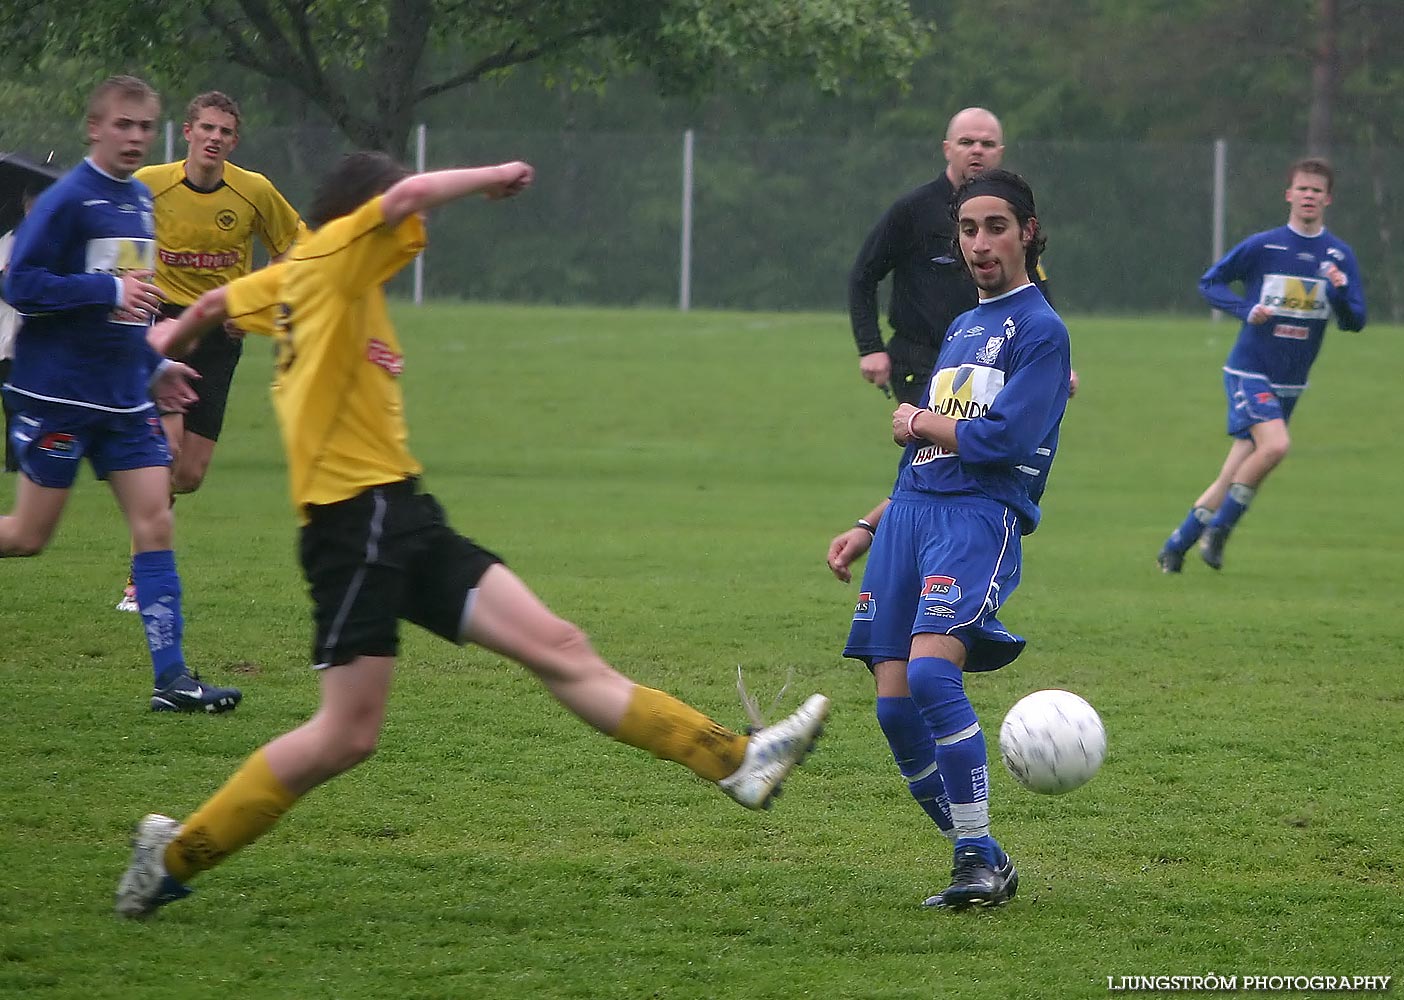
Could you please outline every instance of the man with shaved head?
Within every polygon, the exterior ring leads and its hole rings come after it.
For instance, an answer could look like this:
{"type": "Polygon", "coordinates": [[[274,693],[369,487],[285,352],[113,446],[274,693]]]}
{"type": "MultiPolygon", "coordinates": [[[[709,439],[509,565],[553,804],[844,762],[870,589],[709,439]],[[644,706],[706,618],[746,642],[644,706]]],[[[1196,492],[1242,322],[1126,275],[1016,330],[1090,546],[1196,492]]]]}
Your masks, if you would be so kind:
{"type": "MultiPolygon", "coordinates": [[[[863,378],[880,387],[887,387],[900,402],[917,403],[925,390],[940,342],[953,319],[976,305],[977,291],[956,250],[951,205],[955,190],[966,180],[1000,166],[1005,148],[1001,123],[988,109],[974,107],[961,110],[950,120],[943,144],[946,168],[938,177],[899,198],[885,213],[867,237],[853,265],[849,280],[849,310],[863,378]],[[893,337],[884,345],[878,319],[877,286],[889,273],[893,275],[889,314],[893,337]]],[[[1046,295],[1039,274],[1032,275],[1046,295]]]]}

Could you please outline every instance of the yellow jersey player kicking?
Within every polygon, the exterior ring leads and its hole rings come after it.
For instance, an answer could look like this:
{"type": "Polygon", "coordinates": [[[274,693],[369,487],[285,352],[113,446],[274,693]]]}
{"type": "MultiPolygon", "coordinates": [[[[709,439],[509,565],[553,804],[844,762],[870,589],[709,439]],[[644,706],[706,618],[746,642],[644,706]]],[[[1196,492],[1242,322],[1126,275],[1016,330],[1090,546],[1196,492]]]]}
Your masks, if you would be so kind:
{"type": "Polygon", "coordinates": [[[400,381],[406,358],[388,315],[383,285],[423,250],[425,234],[422,212],[478,192],[495,200],[518,195],[533,179],[533,168],[522,162],[411,175],[383,153],[352,154],[327,178],[307,218],[312,231],[283,262],[205,294],[183,315],[152,330],[152,344],[164,353],[227,318],[251,332],[277,333],[278,357],[272,396],[287,455],[293,503],[301,524],[300,556],[314,606],[313,666],[320,672],[321,706],[307,722],[256,750],[226,784],[183,822],[152,813],[138,823],[131,860],[115,894],[118,914],[137,918],[189,893],[187,882],[267,832],[302,795],[371,756],[380,736],[398,649],[399,621],[410,621],[454,643],[477,643],[525,666],[572,713],[612,738],[682,764],[749,809],[765,808],[789,772],[811,750],[830,708],[828,698],[814,694],[792,715],[749,736],[730,731],[666,692],[638,685],[606,663],[579,627],[555,615],[498,556],[452,530],[440,505],[420,485],[421,467],[408,450],[400,381]]]}

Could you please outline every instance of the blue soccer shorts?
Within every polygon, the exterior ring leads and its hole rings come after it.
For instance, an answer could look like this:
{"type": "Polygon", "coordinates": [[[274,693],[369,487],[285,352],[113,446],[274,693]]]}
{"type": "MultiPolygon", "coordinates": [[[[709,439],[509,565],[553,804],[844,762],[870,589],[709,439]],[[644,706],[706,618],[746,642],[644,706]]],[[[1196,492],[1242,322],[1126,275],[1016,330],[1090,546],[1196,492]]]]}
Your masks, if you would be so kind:
{"type": "Polygon", "coordinates": [[[911,637],[918,633],[948,634],[959,638],[967,647],[966,671],[987,671],[1001,668],[1020,656],[1026,641],[1008,631],[995,615],[1019,583],[1021,567],[1021,535],[1016,515],[999,503],[975,498],[941,497],[904,491],[897,493],[883,515],[870,550],[844,656],[864,661],[871,668],[876,662],[910,659],[911,637]]]}
{"type": "Polygon", "coordinates": [[[11,440],[21,472],[37,485],[64,490],[73,487],[81,459],[86,457],[100,481],[113,472],[170,465],[171,455],[154,406],[132,412],[115,412],[41,401],[14,392],[9,398],[18,410],[11,426],[11,440]]]}
{"type": "Polygon", "coordinates": [[[1224,384],[1227,401],[1227,431],[1230,436],[1242,439],[1251,439],[1251,426],[1278,419],[1288,422],[1299,398],[1300,390],[1287,390],[1280,387],[1275,388],[1267,379],[1257,375],[1225,371],[1224,384]]]}

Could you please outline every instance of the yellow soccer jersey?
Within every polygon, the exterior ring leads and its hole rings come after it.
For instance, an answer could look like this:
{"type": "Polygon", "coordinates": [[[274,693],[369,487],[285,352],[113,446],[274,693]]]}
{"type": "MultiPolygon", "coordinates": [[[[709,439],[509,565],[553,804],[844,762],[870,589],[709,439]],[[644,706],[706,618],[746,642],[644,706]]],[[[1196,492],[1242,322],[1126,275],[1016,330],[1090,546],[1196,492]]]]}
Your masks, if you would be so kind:
{"type": "Polygon", "coordinates": [[[199,190],[187,182],[184,160],[140,168],[135,176],[151,189],[154,201],[158,255],[155,282],[174,305],[189,306],[202,293],[248,273],[252,267],[253,240],[257,236],[271,257],[287,252],[302,226],[297,213],[264,175],[226,163],[222,183],[212,191],[199,190]]]}
{"type": "Polygon", "coordinates": [[[226,292],[226,313],[235,324],[251,332],[272,333],[278,339],[278,358],[272,393],[288,459],[292,500],[301,517],[307,504],[325,504],[347,499],[370,487],[416,476],[422,468],[409,452],[400,379],[404,357],[389,317],[382,285],[423,250],[425,235],[422,220],[414,214],[392,229],[382,225],[381,198],[376,197],[348,216],[332,221],[298,242],[288,260],[230,283],[226,292]]]}

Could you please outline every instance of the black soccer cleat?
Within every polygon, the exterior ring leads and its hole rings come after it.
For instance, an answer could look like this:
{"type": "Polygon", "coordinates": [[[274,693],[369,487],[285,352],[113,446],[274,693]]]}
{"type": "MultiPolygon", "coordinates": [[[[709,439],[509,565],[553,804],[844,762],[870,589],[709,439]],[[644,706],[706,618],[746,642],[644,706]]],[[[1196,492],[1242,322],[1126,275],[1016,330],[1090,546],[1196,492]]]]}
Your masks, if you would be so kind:
{"type": "Polygon", "coordinates": [[[1157,557],[1157,565],[1162,572],[1168,574],[1181,572],[1184,564],[1184,553],[1166,547],[1161,550],[1157,557]]]}
{"type": "Polygon", "coordinates": [[[1200,553],[1205,564],[1215,570],[1221,570],[1223,563],[1223,551],[1229,536],[1229,528],[1211,526],[1206,527],[1200,541],[1200,553]]]}
{"type": "Polygon", "coordinates": [[[1019,880],[1016,868],[1006,853],[1001,865],[992,865],[975,846],[956,848],[951,883],[944,891],[926,900],[924,906],[959,910],[972,906],[992,907],[1004,904],[1016,895],[1019,880]]]}
{"type": "Polygon", "coordinates": [[[242,698],[242,692],[237,688],[206,685],[201,682],[198,675],[186,673],[179,676],[166,688],[154,690],[150,700],[150,707],[153,712],[165,712],[220,713],[236,709],[242,698]]]}

